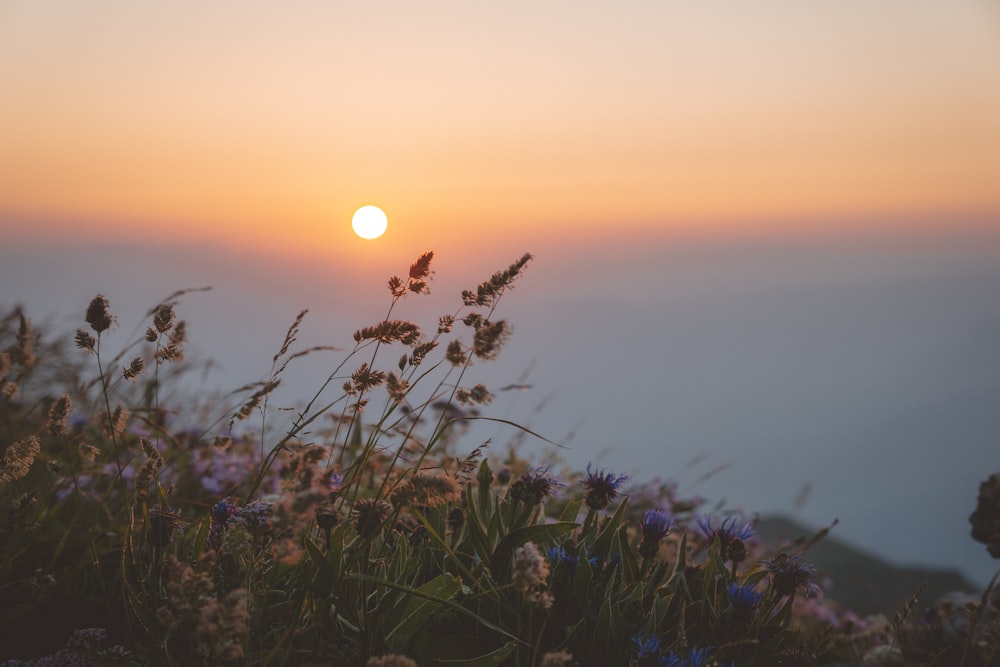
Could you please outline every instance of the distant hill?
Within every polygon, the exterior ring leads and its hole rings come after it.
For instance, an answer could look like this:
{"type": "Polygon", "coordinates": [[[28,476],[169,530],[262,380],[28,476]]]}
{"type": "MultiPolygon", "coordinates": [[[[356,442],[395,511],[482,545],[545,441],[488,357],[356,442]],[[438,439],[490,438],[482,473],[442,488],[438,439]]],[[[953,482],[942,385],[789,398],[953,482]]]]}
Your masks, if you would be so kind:
{"type": "MultiPolygon", "coordinates": [[[[917,610],[931,604],[947,593],[957,591],[976,593],[982,592],[956,571],[949,570],[898,566],[836,538],[834,530],[809,548],[803,559],[816,567],[819,577],[830,580],[830,586],[823,585],[825,596],[862,615],[881,612],[890,615],[917,592],[922,582],[927,581],[928,585],[919,596],[917,610]]],[[[756,525],[756,531],[769,550],[776,550],[801,538],[807,538],[818,532],[785,516],[763,516],[756,525]]],[[[802,547],[789,546],[786,551],[792,555],[802,547]]]]}

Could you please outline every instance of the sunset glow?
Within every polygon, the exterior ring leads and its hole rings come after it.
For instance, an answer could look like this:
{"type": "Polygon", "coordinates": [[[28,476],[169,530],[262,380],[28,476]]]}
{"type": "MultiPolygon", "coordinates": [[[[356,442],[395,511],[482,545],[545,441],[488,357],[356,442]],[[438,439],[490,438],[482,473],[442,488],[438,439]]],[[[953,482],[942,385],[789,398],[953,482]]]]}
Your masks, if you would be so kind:
{"type": "Polygon", "coordinates": [[[222,5],[143,7],[108,0],[86,8],[71,1],[7,5],[0,27],[0,93],[5,101],[0,114],[0,216],[15,232],[234,242],[295,252],[334,242],[327,220],[377,193],[431,240],[503,230],[552,240],[573,232],[615,228],[703,231],[788,229],[796,219],[835,220],[928,214],[977,214],[1000,211],[1000,52],[995,11],[984,3],[845,2],[807,10],[791,0],[712,9],[662,3],[619,8],[604,4],[455,8],[448,2],[396,8],[389,23],[376,8],[314,7],[308,12],[222,5]]]}

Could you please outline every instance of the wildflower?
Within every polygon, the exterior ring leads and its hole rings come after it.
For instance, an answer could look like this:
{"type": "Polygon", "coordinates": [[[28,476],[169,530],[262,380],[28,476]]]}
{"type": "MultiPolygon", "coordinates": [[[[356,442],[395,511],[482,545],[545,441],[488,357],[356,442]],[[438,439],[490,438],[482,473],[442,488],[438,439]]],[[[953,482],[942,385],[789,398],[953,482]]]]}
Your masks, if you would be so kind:
{"type": "Polygon", "coordinates": [[[740,562],[746,558],[747,549],[744,541],[753,536],[752,526],[749,522],[739,529],[735,528],[738,518],[735,516],[727,517],[718,528],[714,529],[711,524],[711,518],[707,515],[699,515],[696,520],[700,528],[710,541],[718,539],[720,546],[720,554],[724,560],[730,560],[734,562],[740,562]]]}
{"type": "Polygon", "coordinates": [[[487,281],[478,286],[477,291],[463,290],[462,295],[464,304],[468,306],[485,306],[492,305],[505,289],[511,286],[524,267],[532,258],[532,254],[526,253],[522,257],[512,264],[505,270],[496,273],[487,281]]]}
{"type": "Polygon", "coordinates": [[[740,584],[733,582],[728,586],[727,590],[733,610],[733,618],[738,622],[745,622],[750,620],[763,600],[763,594],[757,590],[753,584],[740,584]]]}
{"type": "Polygon", "coordinates": [[[461,489],[459,483],[452,477],[444,475],[431,475],[423,473],[416,473],[398,486],[392,493],[392,502],[399,507],[408,505],[416,508],[429,509],[445,504],[455,502],[461,497],[461,489]]]}
{"type": "Polygon", "coordinates": [[[366,340],[375,340],[386,344],[398,341],[409,347],[420,342],[421,336],[420,328],[415,323],[396,320],[386,320],[375,325],[364,327],[353,334],[356,344],[366,340]]]}
{"type": "Polygon", "coordinates": [[[264,529],[269,525],[270,518],[273,508],[272,503],[265,501],[254,501],[245,506],[237,511],[234,518],[243,526],[252,531],[264,529]]]}
{"type": "MultiPolygon", "coordinates": [[[[114,319],[109,312],[109,303],[106,297],[98,293],[91,301],[86,311],[85,320],[98,335],[110,327],[114,319]]],[[[79,335],[77,339],[79,341],[79,335]]]]}
{"type": "Polygon", "coordinates": [[[554,598],[546,592],[539,594],[538,589],[546,586],[548,577],[550,572],[548,563],[533,542],[527,542],[515,550],[514,557],[514,569],[511,579],[512,584],[520,590],[525,599],[544,608],[550,608],[554,598]]]}
{"type": "Polygon", "coordinates": [[[789,556],[782,552],[777,555],[773,560],[763,560],[762,563],[766,565],[771,575],[773,588],[779,596],[792,595],[800,589],[810,597],[818,592],[820,588],[811,580],[816,571],[811,565],[801,562],[798,556],[789,556]]]}
{"type": "Polygon", "coordinates": [[[416,260],[411,265],[409,269],[409,279],[419,279],[426,278],[430,273],[430,265],[434,254],[432,250],[424,253],[416,260]]]}
{"type": "Polygon", "coordinates": [[[47,429],[53,436],[60,436],[64,433],[68,423],[68,414],[71,409],[71,402],[69,394],[62,394],[51,406],[48,415],[47,429]]]}
{"type": "Polygon", "coordinates": [[[460,341],[456,339],[450,342],[447,347],[445,356],[446,360],[454,366],[463,366],[467,363],[466,354],[460,341]]]}
{"type": "Polygon", "coordinates": [[[668,534],[672,527],[673,519],[668,513],[657,510],[648,510],[644,515],[641,527],[643,538],[639,548],[640,555],[647,559],[655,556],[658,550],[659,541],[668,534]]]}
{"type": "Polygon", "coordinates": [[[344,480],[343,475],[336,473],[330,473],[328,480],[328,497],[331,502],[337,500],[342,488],[344,480]]]}
{"type": "Polygon", "coordinates": [[[587,506],[593,510],[600,510],[606,508],[617,496],[620,485],[629,479],[628,475],[615,475],[600,469],[592,472],[590,463],[586,468],[587,478],[581,483],[585,490],[584,497],[587,506]]]}
{"type": "Polygon", "coordinates": [[[20,479],[27,475],[33,462],[40,452],[40,440],[35,436],[27,436],[27,437],[8,446],[0,463],[0,483],[20,479]]]}
{"type": "Polygon", "coordinates": [[[549,475],[546,468],[539,468],[533,471],[522,474],[510,487],[509,494],[515,500],[531,505],[537,505],[545,498],[553,494],[555,487],[563,485],[554,477],[549,475]]]}
{"type": "Polygon", "coordinates": [[[31,324],[30,319],[26,318],[22,312],[18,309],[19,325],[18,333],[16,335],[16,344],[10,351],[11,359],[20,364],[22,368],[26,370],[34,367],[37,361],[34,351],[34,343],[37,337],[31,324]]]}
{"type": "Polygon", "coordinates": [[[154,325],[158,333],[165,333],[172,329],[174,325],[175,315],[173,304],[168,303],[164,303],[159,305],[154,309],[153,316],[154,325]]]}
{"type": "Polygon", "coordinates": [[[437,331],[438,334],[445,334],[450,333],[453,326],[455,320],[454,316],[448,315],[444,315],[439,318],[439,323],[437,331]]]}
{"type": "Polygon", "coordinates": [[[355,529],[362,538],[370,538],[378,532],[382,524],[388,517],[392,511],[392,506],[387,502],[380,499],[368,498],[355,501],[351,511],[351,519],[353,520],[355,529]]]}
{"type": "Polygon", "coordinates": [[[492,360],[497,357],[503,344],[510,338],[511,328],[505,320],[500,320],[495,322],[485,321],[477,328],[473,337],[473,354],[478,358],[484,360],[492,360]]]}
{"type": "Polygon", "coordinates": [[[575,568],[579,564],[580,558],[568,552],[564,546],[550,548],[547,553],[549,558],[554,563],[564,563],[571,568],[575,568]]]}
{"type": "Polygon", "coordinates": [[[135,357],[128,367],[123,367],[122,372],[123,378],[127,380],[132,380],[136,378],[141,374],[145,367],[145,360],[141,357],[135,357]]]}
{"type": "Polygon", "coordinates": [[[638,634],[630,638],[634,645],[637,660],[650,659],[656,660],[660,657],[661,649],[661,641],[659,637],[654,635],[645,638],[642,634],[638,634]]]}
{"type": "Polygon", "coordinates": [[[80,348],[90,352],[95,352],[96,340],[93,336],[83,329],[78,329],[75,334],[75,345],[80,348]]]}
{"type": "Polygon", "coordinates": [[[210,528],[208,540],[209,544],[212,548],[217,548],[221,544],[222,534],[228,522],[238,511],[237,506],[226,498],[217,502],[210,510],[210,528]]]}
{"type": "Polygon", "coordinates": [[[371,388],[380,386],[386,380],[386,373],[378,370],[373,370],[369,368],[366,361],[352,374],[352,381],[355,391],[360,392],[364,392],[371,388]]]}

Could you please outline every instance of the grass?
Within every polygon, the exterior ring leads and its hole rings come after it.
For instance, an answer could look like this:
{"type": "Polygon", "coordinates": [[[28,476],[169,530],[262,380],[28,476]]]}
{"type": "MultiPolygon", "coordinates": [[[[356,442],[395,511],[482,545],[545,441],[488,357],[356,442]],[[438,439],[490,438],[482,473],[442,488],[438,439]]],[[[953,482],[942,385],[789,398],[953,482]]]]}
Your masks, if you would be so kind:
{"type": "Polygon", "coordinates": [[[915,599],[887,621],[855,615],[824,600],[806,553],[771,553],[738,516],[699,516],[702,501],[677,497],[672,487],[628,479],[605,469],[557,471],[534,463],[521,447],[462,442],[469,422],[492,419],[545,446],[545,439],[518,424],[490,417],[491,389],[473,381],[476,365],[496,361],[513,329],[501,315],[501,305],[532,259],[527,254],[460,296],[454,311],[422,324],[396,318],[399,303],[428,293],[433,253],[424,253],[405,272],[388,280],[388,304],[380,321],[358,329],[349,348],[289,420],[275,419],[272,399],[290,365],[332,347],[296,348],[306,310],[291,323],[263,379],[221,398],[180,394],[187,326],[177,315],[185,292],[174,293],[147,312],[148,329],[121,341],[112,306],[102,295],[92,299],[72,347],[39,334],[19,308],[0,320],[0,552],[0,658],[6,664],[464,666],[657,665],[985,664],[1000,654],[998,610],[993,586],[964,608],[937,606],[920,613],[915,599]]]}

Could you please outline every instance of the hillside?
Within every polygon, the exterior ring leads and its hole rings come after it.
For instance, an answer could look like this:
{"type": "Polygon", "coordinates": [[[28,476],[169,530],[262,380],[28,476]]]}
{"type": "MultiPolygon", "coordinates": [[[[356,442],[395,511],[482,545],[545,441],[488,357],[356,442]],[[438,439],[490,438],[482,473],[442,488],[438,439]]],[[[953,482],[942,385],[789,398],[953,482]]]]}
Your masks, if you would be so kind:
{"type": "MultiPolygon", "coordinates": [[[[808,549],[805,559],[816,567],[821,579],[830,581],[822,586],[828,597],[863,615],[877,612],[890,613],[916,593],[924,580],[929,583],[919,596],[918,609],[953,591],[977,593],[977,587],[952,570],[899,566],[836,538],[836,527],[831,533],[808,549]]],[[[784,516],[763,516],[756,525],[757,533],[769,548],[776,549],[812,535],[817,531],[784,516]]],[[[797,552],[797,547],[791,546],[787,549],[791,553],[797,552]]]]}

